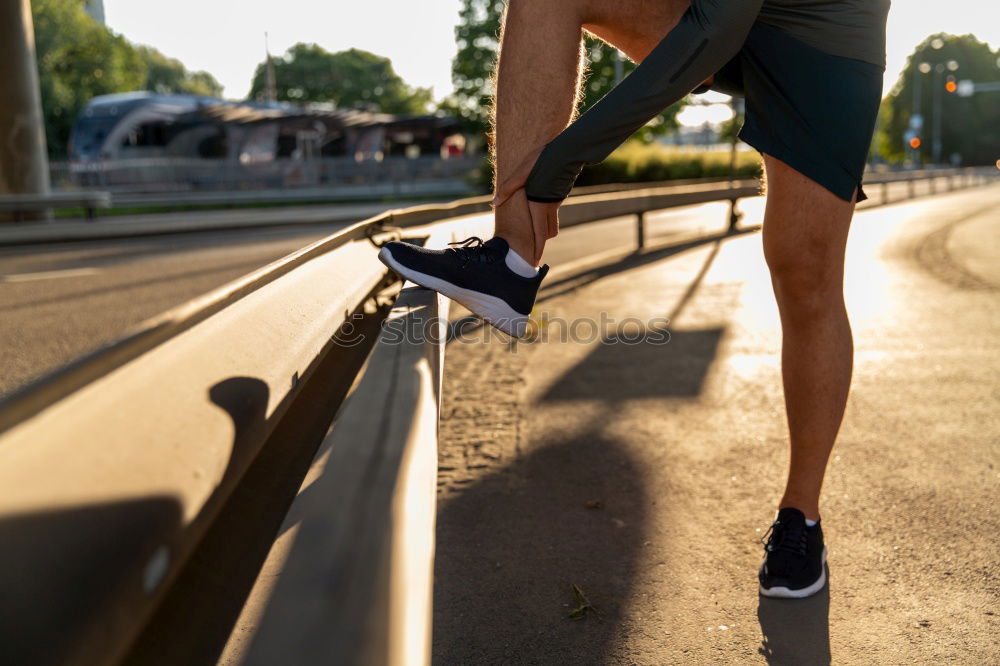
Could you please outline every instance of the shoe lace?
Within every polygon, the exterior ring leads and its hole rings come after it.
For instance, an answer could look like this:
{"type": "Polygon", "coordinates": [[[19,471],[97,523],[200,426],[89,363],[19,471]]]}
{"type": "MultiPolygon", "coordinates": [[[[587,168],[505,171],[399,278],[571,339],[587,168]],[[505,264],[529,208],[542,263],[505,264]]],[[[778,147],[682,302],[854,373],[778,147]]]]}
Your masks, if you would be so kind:
{"type": "Polygon", "coordinates": [[[807,534],[805,524],[783,524],[776,520],[768,529],[766,533],[761,537],[760,542],[768,553],[782,551],[805,557],[807,550],[807,534]]]}
{"type": "Polygon", "coordinates": [[[464,268],[472,261],[493,261],[495,257],[485,251],[487,249],[483,240],[477,236],[473,236],[461,241],[451,242],[448,244],[452,246],[451,251],[456,252],[462,261],[461,267],[464,268]]]}

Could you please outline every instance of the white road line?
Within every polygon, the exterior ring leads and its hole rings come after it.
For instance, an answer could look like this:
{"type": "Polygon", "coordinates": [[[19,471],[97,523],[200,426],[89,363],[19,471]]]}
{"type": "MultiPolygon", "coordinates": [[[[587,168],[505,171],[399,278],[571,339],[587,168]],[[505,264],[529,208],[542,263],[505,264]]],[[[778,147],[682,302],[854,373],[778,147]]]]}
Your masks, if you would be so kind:
{"type": "Polygon", "coordinates": [[[74,277],[99,273],[101,269],[95,268],[77,268],[72,269],[16,274],[0,276],[0,282],[23,282],[39,280],[70,277],[74,277]]]}

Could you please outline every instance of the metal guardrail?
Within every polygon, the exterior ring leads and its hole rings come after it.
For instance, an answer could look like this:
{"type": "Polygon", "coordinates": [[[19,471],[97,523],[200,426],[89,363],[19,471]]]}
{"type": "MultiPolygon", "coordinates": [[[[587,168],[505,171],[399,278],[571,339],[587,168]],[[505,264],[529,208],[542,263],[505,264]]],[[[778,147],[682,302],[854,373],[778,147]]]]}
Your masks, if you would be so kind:
{"type": "MultiPolygon", "coordinates": [[[[364,373],[321,448],[308,483],[309,492],[301,492],[289,511],[288,527],[298,529],[295,542],[287,551],[273,552],[264,566],[281,573],[269,586],[267,606],[259,620],[239,630],[254,636],[251,643],[226,655],[236,663],[265,666],[290,660],[300,664],[364,662],[400,666],[430,662],[430,648],[435,508],[437,489],[437,430],[449,301],[434,293],[407,283],[384,323],[364,373]],[[317,598],[316,588],[340,591],[336,596],[317,598]],[[302,614],[302,604],[309,604],[311,613],[302,614]]],[[[436,247],[469,234],[485,235],[490,229],[490,220],[481,217],[438,226],[426,243],[436,247]]]]}
{"type": "Polygon", "coordinates": [[[460,180],[480,166],[482,155],[459,155],[444,159],[434,153],[411,158],[400,155],[387,155],[382,158],[358,161],[352,156],[318,157],[299,159],[275,157],[261,161],[242,162],[237,159],[210,158],[134,156],[121,159],[73,162],[49,165],[52,182],[66,182],[87,187],[113,188],[157,187],[164,183],[196,189],[248,188],[255,189],[324,186],[332,189],[352,185],[375,186],[397,182],[412,182],[455,179],[460,180]]]}
{"type": "MultiPolygon", "coordinates": [[[[119,341],[0,402],[0,606],[0,646],[10,663],[115,664],[137,649],[146,656],[131,663],[172,663],[154,636],[172,635],[165,607],[174,606],[175,636],[195,633],[191,618],[221,605],[193,602],[183,594],[210,594],[184,581],[194,565],[188,560],[208,542],[230,542],[236,498],[258,495],[251,484],[269,476],[270,468],[254,471],[261,457],[320,452],[293,502],[263,496],[289,511],[284,530],[253,534],[274,547],[258,569],[278,557],[281,574],[272,590],[247,596],[263,605],[234,635],[254,635],[254,641],[233,648],[248,663],[427,663],[434,491],[437,406],[444,338],[393,343],[385,329],[380,339],[350,347],[334,337],[346,322],[383,316],[377,296],[391,281],[369,241],[404,234],[439,245],[451,238],[488,234],[492,224],[487,196],[390,211],[359,223],[144,324],[119,341]],[[327,426],[352,383],[354,389],[327,436],[327,426]],[[313,423],[314,434],[301,434],[301,422],[313,423]],[[368,356],[367,368],[356,382],[355,371],[368,356]]],[[[652,188],[570,197],[561,210],[565,226],[624,215],[636,215],[640,231],[647,211],[710,201],[734,201],[759,192],[753,181],[721,187],[714,183],[683,188],[652,188]]],[[[427,291],[406,290],[388,321],[414,327],[415,313],[442,314],[443,303],[427,291]]],[[[961,172],[964,185],[987,179],[983,172],[961,172]]],[[[959,178],[955,172],[933,172],[931,179],[959,178]]],[[[217,577],[230,575],[231,568],[220,566],[217,577]]]]}
{"type": "Polygon", "coordinates": [[[14,214],[15,221],[20,221],[26,213],[62,208],[85,208],[89,219],[93,219],[96,209],[111,207],[111,196],[109,192],[91,191],[56,191],[46,194],[38,194],[0,195],[0,212],[9,212],[14,214]]]}
{"type": "Polygon", "coordinates": [[[113,193],[113,201],[115,207],[226,206],[272,204],[331,203],[347,203],[361,201],[370,201],[378,197],[422,196],[455,197],[469,194],[472,188],[460,180],[400,181],[370,185],[348,185],[333,187],[321,187],[208,191],[184,191],[153,193],[113,193]]]}

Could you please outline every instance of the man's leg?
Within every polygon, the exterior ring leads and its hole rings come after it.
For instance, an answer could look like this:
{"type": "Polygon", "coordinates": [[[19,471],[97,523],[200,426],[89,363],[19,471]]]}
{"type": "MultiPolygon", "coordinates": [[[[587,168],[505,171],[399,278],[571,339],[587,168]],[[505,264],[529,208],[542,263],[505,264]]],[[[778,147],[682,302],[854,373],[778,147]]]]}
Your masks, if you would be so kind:
{"type": "MultiPolygon", "coordinates": [[[[504,12],[495,82],[496,96],[493,112],[493,156],[500,179],[563,130],[575,114],[581,65],[581,29],[585,29],[619,47],[633,60],[642,60],[675,25],[686,8],[688,0],[509,0],[504,12]]],[[[379,252],[379,259],[402,277],[453,299],[495,327],[514,337],[521,337],[527,329],[532,309],[548,267],[535,268],[544,247],[536,247],[527,199],[522,188],[496,209],[496,237],[477,245],[472,238],[463,247],[440,250],[398,241],[387,242],[379,252]]]]}
{"type": "MultiPolygon", "coordinates": [[[[579,100],[579,84],[583,67],[581,30],[585,29],[620,49],[633,61],[640,62],[677,22],[689,4],[684,0],[509,0],[502,21],[498,61],[494,78],[495,101],[491,111],[492,156],[498,180],[530,154],[559,134],[575,116],[579,100]]],[[[521,189],[495,210],[496,235],[504,238],[515,252],[529,261],[536,255],[525,193],[521,189]]]]}
{"type": "Polygon", "coordinates": [[[845,201],[777,159],[765,154],[767,196],[763,232],[764,253],[770,270],[783,330],[782,372],[791,450],[788,481],[778,508],[795,507],[812,520],[819,519],[819,497],[828,458],[841,423],[851,380],[853,351],[852,336],[843,298],[844,254],[854,203],[845,201]]]}

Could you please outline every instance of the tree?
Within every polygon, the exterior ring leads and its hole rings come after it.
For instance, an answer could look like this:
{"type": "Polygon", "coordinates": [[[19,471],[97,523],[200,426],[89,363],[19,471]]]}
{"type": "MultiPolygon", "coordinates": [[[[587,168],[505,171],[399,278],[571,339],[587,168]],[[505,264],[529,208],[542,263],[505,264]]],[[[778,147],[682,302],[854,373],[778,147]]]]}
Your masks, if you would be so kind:
{"type": "Polygon", "coordinates": [[[157,50],[147,46],[140,46],[136,49],[148,69],[144,89],[163,94],[175,94],[182,93],[214,97],[222,96],[222,85],[210,74],[203,71],[189,72],[180,61],[168,57],[157,50]]]}
{"type": "Polygon", "coordinates": [[[879,128],[876,139],[879,152],[889,161],[902,162],[909,151],[904,141],[914,113],[919,112],[923,119],[923,129],[919,132],[920,144],[917,152],[922,163],[932,159],[934,100],[935,94],[941,95],[942,160],[948,160],[952,154],[959,154],[963,164],[992,164],[1000,153],[1000,93],[977,93],[970,97],[961,97],[955,93],[934,90],[935,83],[945,86],[949,75],[957,81],[966,79],[981,83],[1000,80],[1000,51],[995,52],[971,35],[956,36],[940,33],[928,37],[915,49],[895,86],[883,101],[879,117],[879,128]],[[914,96],[917,77],[920,81],[919,109],[914,109],[914,96]],[[938,64],[944,65],[940,77],[934,70],[938,64]],[[947,68],[950,63],[958,68],[953,70],[947,68]]]}
{"type": "Polygon", "coordinates": [[[32,5],[39,78],[49,153],[56,158],[65,155],[68,139],[78,113],[91,98],[97,95],[140,89],[145,80],[146,70],[139,53],[122,37],[114,34],[85,13],[80,0],[35,0],[32,5]]]}
{"type": "Polygon", "coordinates": [[[84,10],[82,0],[33,0],[32,7],[40,87],[49,154],[56,158],[65,156],[69,137],[79,113],[92,98],[99,95],[147,89],[162,93],[186,93],[215,96],[221,95],[222,86],[207,72],[188,72],[179,61],[168,58],[155,49],[143,46],[137,47],[92,19],[84,10]]]}
{"type": "MultiPolygon", "coordinates": [[[[493,90],[493,77],[498,47],[500,24],[506,0],[462,0],[459,23],[455,30],[458,52],[453,62],[452,77],[456,92],[439,106],[440,109],[463,119],[466,131],[476,134],[483,134],[489,131],[489,112],[493,90]]],[[[585,33],[586,71],[580,112],[584,111],[606,94],[615,84],[616,50],[608,44],[585,33]]],[[[636,136],[646,141],[678,127],[676,116],[683,105],[683,101],[668,108],[639,131],[636,136]]],[[[623,76],[632,71],[636,65],[622,56],[623,76]]]]}
{"type": "MultiPolygon", "coordinates": [[[[432,99],[430,88],[410,88],[394,71],[389,59],[355,48],[331,54],[318,45],[299,43],[290,48],[284,56],[273,59],[278,100],[292,102],[331,102],[343,108],[373,105],[383,112],[398,114],[425,114],[432,99]]],[[[249,98],[261,98],[266,86],[266,62],[261,62],[256,69],[249,98]]]]}

